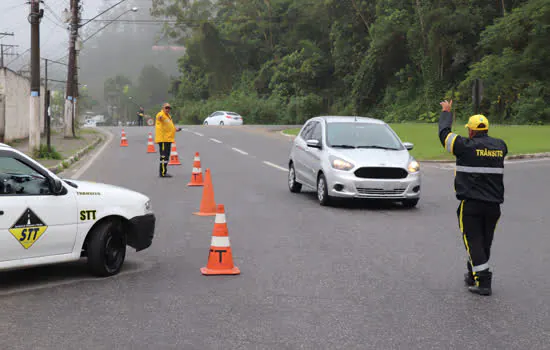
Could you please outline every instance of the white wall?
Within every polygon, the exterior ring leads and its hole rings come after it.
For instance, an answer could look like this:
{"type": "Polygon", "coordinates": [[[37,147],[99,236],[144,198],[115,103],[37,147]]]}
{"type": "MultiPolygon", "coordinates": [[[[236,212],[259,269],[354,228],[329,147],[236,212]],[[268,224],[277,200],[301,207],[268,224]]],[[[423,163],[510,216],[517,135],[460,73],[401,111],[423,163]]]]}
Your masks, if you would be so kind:
{"type": "MultiPolygon", "coordinates": [[[[29,137],[30,105],[30,80],[6,68],[0,68],[0,138],[3,134],[3,141],[5,142],[29,137]]],[[[40,108],[40,132],[44,133],[44,99],[45,91],[44,86],[41,86],[40,99],[41,99],[40,108]]]]}

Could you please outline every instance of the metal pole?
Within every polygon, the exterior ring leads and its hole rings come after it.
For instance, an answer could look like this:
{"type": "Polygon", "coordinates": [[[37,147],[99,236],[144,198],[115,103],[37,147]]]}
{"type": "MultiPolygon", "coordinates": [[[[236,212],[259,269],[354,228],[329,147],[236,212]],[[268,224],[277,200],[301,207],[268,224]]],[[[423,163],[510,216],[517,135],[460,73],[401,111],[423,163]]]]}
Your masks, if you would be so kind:
{"type": "Polygon", "coordinates": [[[31,60],[30,64],[31,68],[31,90],[30,107],[29,130],[29,152],[35,151],[40,145],[40,79],[40,36],[39,29],[40,19],[43,13],[39,8],[39,0],[31,0],[31,11],[29,17],[29,21],[31,24],[31,60]]]}
{"type": "Polygon", "coordinates": [[[47,142],[48,148],[48,152],[51,152],[50,143],[50,137],[49,120],[48,111],[49,103],[48,99],[49,95],[48,91],[48,59],[44,59],[45,67],[45,77],[44,81],[46,94],[44,102],[44,130],[46,134],[48,143],[47,142]]]}
{"type": "Polygon", "coordinates": [[[47,146],[48,152],[52,153],[51,152],[51,123],[49,113],[48,113],[50,105],[50,97],[51,95],[50,90],[46,90],[45,101],[45,117],[46,121],[47,137],[47,146]]]}

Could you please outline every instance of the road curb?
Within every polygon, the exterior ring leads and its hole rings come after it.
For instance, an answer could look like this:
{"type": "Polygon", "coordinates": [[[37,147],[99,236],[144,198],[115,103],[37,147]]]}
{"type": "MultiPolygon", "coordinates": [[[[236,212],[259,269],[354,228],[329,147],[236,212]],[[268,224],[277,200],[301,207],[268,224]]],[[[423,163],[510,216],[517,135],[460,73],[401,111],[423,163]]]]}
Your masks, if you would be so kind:
{"type": "Polygon", "coordinates": [[[296,135],[292,135],[286,134],[285,135],[284,130],[282,130],[278,132],[280,133],[280,134],[286,137],[291,138],[296,138],[296,135]]]}
{"type": "MultiPolygon", "coordinates": [[[[512,155],[505,157],[505,160],[510,160],[529,159],[533,159],[550,158],[550,152],[542,152],[540,153],[534,153],[522,154],[512,155]]],[[[419,162],[426,163],[455,163],[455,160],[452,160],[444,159],[442,160],[418,160],[419,162]]],[[[284,133],[284,129],[278,132],[284,136],[290,138],[296,138],[296,135],[289,135],[284,133]]]]}
{"type": "Polygon", "coordinates": [[[64,171],[79,160],[86,154],[99,144],[105,139],[105,135],[99,135],[94,141],[83,148],[71,156],[63,160],[55,166],[49,168],[47,169],[55,174],[58,174],[64,171]]]}

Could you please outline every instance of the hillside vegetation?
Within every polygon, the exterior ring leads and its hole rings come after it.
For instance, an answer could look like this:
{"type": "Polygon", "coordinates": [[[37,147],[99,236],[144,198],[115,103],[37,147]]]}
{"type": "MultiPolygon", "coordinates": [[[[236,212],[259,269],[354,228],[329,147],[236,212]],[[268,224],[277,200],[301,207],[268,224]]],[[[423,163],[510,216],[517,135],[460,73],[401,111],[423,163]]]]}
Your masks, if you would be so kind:
{"type": "Polygon", "coordinates": [[[434,122],[440,112],[439,100],[452,97],[458,120],[473,114],[472,85],[477,78],[482,84],[483,98],[479,106],[479,112],[486,114],[494,124],[542,124],[550,122],[550,2],[546,0],[246,0],[153,0],[152,15],[173,20],[164,30],[187,47],[186,53],[179,61],[180,75],[171,88],[177,93],[174,100],[178,115],[183,122],[200,123],[210,113],[219,109],[233,110],[245,116],[246,123],[300,124],[309,117],[319,114],[360,115],[381,118],[389,122],[434,122]]]}

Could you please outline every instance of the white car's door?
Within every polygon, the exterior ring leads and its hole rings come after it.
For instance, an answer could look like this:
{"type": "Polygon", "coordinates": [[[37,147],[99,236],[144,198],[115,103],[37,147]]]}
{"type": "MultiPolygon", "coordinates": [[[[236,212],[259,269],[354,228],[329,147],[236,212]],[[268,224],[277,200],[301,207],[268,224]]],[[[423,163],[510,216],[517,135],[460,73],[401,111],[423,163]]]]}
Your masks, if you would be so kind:
{"type": "Polygon", "coordinates": [[[4,213],[0,217],[0,261],[44,257],[71,253],[74,247],[77,231],[77,205],[74,191],[64,191],[62,195],[53,195],[45,172],[14,152],[0,151],[0,213],[4,213]]]}
{"type": "Polygon", "coordinates": [[[307,177],[307,170],[305,162],[306,160],[305,153],[307,150],[307,146],[306,141],[311,134],[312,128],[316,122],[311,120],[302,130],[298,136],[294,141],[293,145],[294,149],[294,165],[297,181],[311,185],[307,177]]]}
{"type": "Polygon", "coordinates": [[[221,119],[222,112],[215,112],[211,118],[212,120],[210,124],[214,125],[218,125],[221,119]]]}
{"type": "MultiPolygon", "coordinates": [[[[304,171],[304,175],[307,179],[308,183],[317,185],[317,172],[320,167],[321,149],[312,147],[308,147],[306,144],[306,150],[304,153],[304,161],[303,161],[305,169],[304,171]]],[[[322,147],[322,124],[319,122],[315,122],[308,136],[308,139],[317,140],[322,147]]]]}

